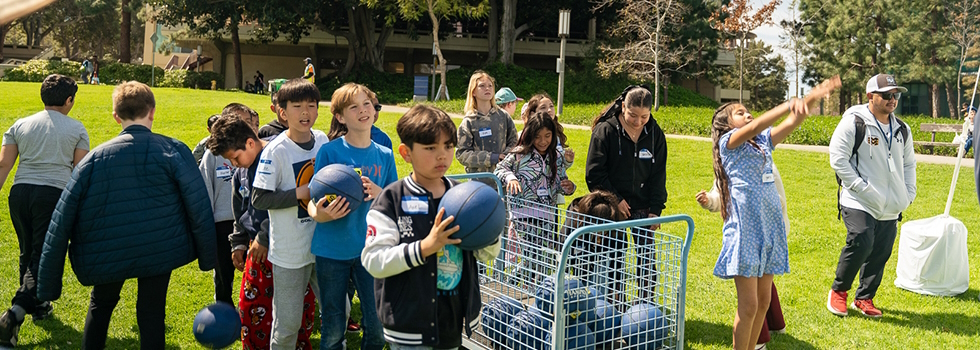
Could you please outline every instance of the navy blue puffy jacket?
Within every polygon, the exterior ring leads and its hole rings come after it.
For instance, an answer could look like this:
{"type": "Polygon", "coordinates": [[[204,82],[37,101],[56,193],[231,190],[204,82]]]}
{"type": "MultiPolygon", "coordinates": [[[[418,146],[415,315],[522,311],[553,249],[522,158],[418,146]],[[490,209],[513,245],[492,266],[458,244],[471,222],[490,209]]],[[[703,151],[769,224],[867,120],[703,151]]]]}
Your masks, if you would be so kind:
{"type": "Polygon", "coordinates": [[[45,240],[39,267],[37,293],[40,300],[56,300],[61,294],[65,255],[67,250],[75,274],[82,285],[91,286],[121,281],[126,279],[160,275],[198,259],[200,270],[209,270],[214,268],[216,244],[212,209],[205,185],[189,148],[178,140],[152,133],[148,128],[138,125],[128,127],[118,136],[92,150],[77,166],[55,209],[45,240]]]}

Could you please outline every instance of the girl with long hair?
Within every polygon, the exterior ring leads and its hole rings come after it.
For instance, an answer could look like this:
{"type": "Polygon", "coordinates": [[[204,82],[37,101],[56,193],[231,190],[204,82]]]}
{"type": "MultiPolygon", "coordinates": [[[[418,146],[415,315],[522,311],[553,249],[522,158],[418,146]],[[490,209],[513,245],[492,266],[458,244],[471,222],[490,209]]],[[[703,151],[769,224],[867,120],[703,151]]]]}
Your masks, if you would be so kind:
{"type": "Polygon", "coordinates": [[[470,78],[466,101],[464,108],[465,115],[457,131],[457,136],[459,143],[455,154],[457,159],[463,166],[467,173],[482,172],[492,172],[498,162],[502,160],[508,151],[517,145],[517,131],[514,122],[506,112],[498,108],[494,102],[495,83],[492,77],[483,71],[476,71],[470,78]]]}

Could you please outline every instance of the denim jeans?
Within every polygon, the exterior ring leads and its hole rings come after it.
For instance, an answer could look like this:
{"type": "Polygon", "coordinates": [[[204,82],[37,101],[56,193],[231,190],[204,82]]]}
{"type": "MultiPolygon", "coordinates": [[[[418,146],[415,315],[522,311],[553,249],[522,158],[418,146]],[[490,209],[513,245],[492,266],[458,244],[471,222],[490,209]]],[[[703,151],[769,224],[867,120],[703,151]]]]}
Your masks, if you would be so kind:
{"type": "Polygon", "coordinates": [[[363,332],[361,348],[371,350],[375,349],[382,350],[385,344],[381,323],[377,315],[374,300],[374,279],[363,267],[359,257],[348,260],[337,260],[316,256],[316,273],[320,290],[321,320],[321,335],[320,350],[342,350],[347,327],[346,304],[348,300],[348,281],[353,279],[358,296],[361,301],[362,318],[361,323],[363,332]]]}

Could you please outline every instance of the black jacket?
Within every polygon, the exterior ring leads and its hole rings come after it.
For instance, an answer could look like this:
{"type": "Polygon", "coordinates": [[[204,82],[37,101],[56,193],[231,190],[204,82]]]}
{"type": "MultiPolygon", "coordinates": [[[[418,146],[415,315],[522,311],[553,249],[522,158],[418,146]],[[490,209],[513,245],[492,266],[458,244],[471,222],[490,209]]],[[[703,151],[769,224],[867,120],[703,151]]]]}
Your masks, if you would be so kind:
{"type": "Polygon", "coordinates": [[[618,118],[609,118],[596,125],[593,129],[586,164],[586,181],[590,191],[603,190],[610,191],[628,203],[633,210],[649,209],[652,214],[661,215],[667,199],[666,182],[666,170],[667,146],[664,133],[655,119],[651,117],[643,129],[638,141],[634,143],[622,127],[618,118]]]}
{"type": "MultiPolygon", "coordinates": [[[[439,341],[437,298],[437,258],[434,254],[426,258],[421,257],[421,241],[430,233],[437,211],[439,199],[433,199],[432,194],[412,180],[409,176],[386,187],[372,205],[367,217],[368,229],[365,248],[361,257],[364,268],[375,277],[375,304],[387,341],[404,345],[436,345],[439,341]],[[406,199],[428,204],[419,206],[403,203],[406,199]]],[[[457,287],[463,308],[466,334],[470,335],[480,320],[481,300],[477,264],[477,257],[487,262],[499,253],[499,239],[494,245],[475,251],[463,250],[463,270],[457,287]]],[[[444,178],[448,190],[456,182],[444,178]]]]}
{"type": "Polygon", "coordinates": [[[215,264],[215,230],[211,205],[203,180],[188,147],[178,140],[153,133],[144,126],[135,125],[128,127],[118,136],[92,150],[77,166],[55,209],[45,240],[40,262],[37,293],[40,300],[56,300],[61,294],[65,254],[69,254],[75,274],[82,285],[89,286],[163,274],[198,259],[200,270],[211,270],[215,264]]]}

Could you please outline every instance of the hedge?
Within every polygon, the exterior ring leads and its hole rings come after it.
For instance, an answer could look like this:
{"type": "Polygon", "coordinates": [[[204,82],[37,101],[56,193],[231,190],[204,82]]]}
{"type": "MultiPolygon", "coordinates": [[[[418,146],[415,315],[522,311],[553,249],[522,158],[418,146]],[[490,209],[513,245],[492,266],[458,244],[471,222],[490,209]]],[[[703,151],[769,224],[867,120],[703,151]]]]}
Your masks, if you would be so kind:
{"type": "Polygon", "coordinates": [[[223,86],[223,75],[211,71],[199,72],[179,69],[175,69],[166,72],[158,84],[159,87],[189,88],[204,89],[210,89],[212,80],[217,81],[219,86],[223,86]]]}
{"type": "Polygon", "coordinates": [[[6,70],[3,80],[10,81],[37,82],[42,82],[49,74],[60,74],[80,79],[82,67],[80,62],[53,60],[31,60],[20,66],[6,70]]]}
{"type": "MultiPolygon", "coordinates": [[[[211,89],[211,81],[223,82],[223,74],[209,71],[201,72],[182,70],[165,71],[161,68],[148,65],[139,65],[120,63],[102,63],[99,69],[99,77],[100,83],[113,85],[126,81],[137,81],[150,85],[155,70],[156,85],[160,87],[175,87],[205,89],[211,89]]],[[[72,61],[48,60],[32,60],[20,66],[6,70],[4,80],[11,81],[40,82],[48,75],[57,73],[80,79],[82,67],[80,63],[72,61]]]]}

